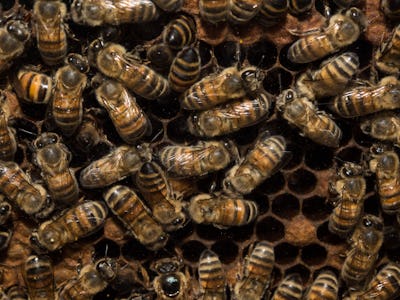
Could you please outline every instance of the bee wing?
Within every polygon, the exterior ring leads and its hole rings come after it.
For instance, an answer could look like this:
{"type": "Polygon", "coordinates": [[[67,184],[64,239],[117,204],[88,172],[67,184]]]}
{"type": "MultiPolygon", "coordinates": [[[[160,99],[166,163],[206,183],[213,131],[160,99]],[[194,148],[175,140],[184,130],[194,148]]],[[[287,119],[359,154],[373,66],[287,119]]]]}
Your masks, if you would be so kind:
{"type": "MultiPolygon", "coordinates": [[[[378,299],[384,291],[392,290],[392,289],[396,291],[397,293],[395,294],[397,294],[400,287],[400,285],[398,281],[391,277],[384,277],[379,281],[375,282],[374,285],[368,287],[368,290],[361,295],[364,296],[368,296],[368,299],[378,299]]],[[[391,298],[390,296],[388,299],[391,298]]],[[[390,295],[393,296],[395,295],[390,295]]]]}
{"type": "Polygon", "coordinates": [[[302,37],[310,35],[322,33],[322,29],[320,28],[313,28],[315,29],[311,29],[304,31],[303,31],[296,29],[288,29],[289,33],[294,36],[302,37]]]}

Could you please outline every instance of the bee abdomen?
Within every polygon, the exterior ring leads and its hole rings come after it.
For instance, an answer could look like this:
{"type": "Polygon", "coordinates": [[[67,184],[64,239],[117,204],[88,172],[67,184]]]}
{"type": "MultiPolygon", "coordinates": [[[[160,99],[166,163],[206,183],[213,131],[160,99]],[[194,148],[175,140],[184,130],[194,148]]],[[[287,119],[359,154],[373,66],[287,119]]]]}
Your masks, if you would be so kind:
{"type": "Polygon", "coordinates": [[[200,74],[200,56],[197,50],[193,47],[188,47],[182,49],[177,55],[172,63],[169,74],[168,79],[170,83],[172,89],[178,92],[183,92],[193,84],[199,78],[200,74]]]}
{"type": "Polygon", "coordinates": [[[202,18],[211,23],[217,23],[226,21],[229,8],[229,0],[200,0],[199,3],[200,15],[201,13],[202,18]]]}
{"type": "Polygon", "coordinates": [[[230,0],[230,4],[228,13],[228,17],[229,21],[235,24],[242,24],[247,22],[251,20],[259,11],[261,7],[261,0],[230,0]]]}
{"type": "Polygon", "coordinates": [[[261,4],[261,6],[260,11],[258,16],[256,16],[258,22],[262,25],[266,27],[269,27],[274,25],[281,21],[285,16],[287,12],[288,8],[288,0],[263,0],[261,4]]]}
{"type": "Polygon", "coordinates": [[[26,71],[19,74],[18,79],[20,83],[22,90],[21,95],[23,99],[30,102],[44,104],[48,103],[52,95],[52,80],[49,76],[42,74],[30,71],[26,71]]]}
{"type": "Polygon", "coordinates": [[[186,46],[191,44],[195,39],[195,33],[196,29],[194,21],[191,18],[184,15],[182,15],[176,19],[171,21],[167,26],[163,33],[163,40],[171,49],[179,50],[186,46]]]}

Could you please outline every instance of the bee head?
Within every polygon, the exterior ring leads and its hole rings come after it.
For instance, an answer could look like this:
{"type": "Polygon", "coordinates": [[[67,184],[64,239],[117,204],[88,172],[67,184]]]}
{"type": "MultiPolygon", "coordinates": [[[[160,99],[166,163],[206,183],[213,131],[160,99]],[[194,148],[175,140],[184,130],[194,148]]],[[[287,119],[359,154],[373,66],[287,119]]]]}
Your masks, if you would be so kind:
{"type": "Polygon", "coordinates": [[[30,33],[28,28],[26,24],[20,21],[16,21],[12,20],[7,23],[7,27],[6,27],[9,34],[16,38],[18,40],[22,42],[26,42],[30,37],[30,33]]]}

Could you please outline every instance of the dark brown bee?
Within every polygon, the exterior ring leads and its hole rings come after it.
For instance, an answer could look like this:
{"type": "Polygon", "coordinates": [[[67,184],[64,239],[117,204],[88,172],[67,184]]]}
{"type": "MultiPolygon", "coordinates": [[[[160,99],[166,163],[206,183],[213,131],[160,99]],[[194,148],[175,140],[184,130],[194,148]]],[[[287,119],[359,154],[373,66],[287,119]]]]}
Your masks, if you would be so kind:
{"type": "Polygon", "coordinates": [[[174,19],[167,24],[162,34],[163,42],[168,45],[172,49],[179,50],[191,44],[195,41],[196,26],[193,19],[185,15],[181,15],[174,19]]]}
{"type": "Polygon", "coordinates": [[[229,3],[228,16],[227,14],[228,21],[234,24],[244,24],[251,20],[251,19],[257,15],[261,8],[262,0],[230,0],[229,3]]]}
{"type": "Polygon", "coordinates": [[[24,265],[24,276],[25,282],[27,286],[29,295],[29,299],[33,300],[50,299],[55,299],[55,287],[53,267],[49,257],[33,255],[28,257],[24,265]]]}
{"type": "Polygon", "coordinates": [[[0,201],[0,225],[1,225],[5,224],[8,220],[11,214],[12,210],[12,208],[10,204],[6,201],[0,201]]]}
{"type": "Polygon", "coordinates": [[[17,142],[15,136],[16,132],[14,128],[8,126],[8,119],[6,115],[6,114],[2,108],[0,108],[0,160],[7,161],[9,161],[14,160],[15,154],[17,150],[17,142]]]}
{"type": "Polygon", "coordinates": [[[154,251],[164,247],[168,240],[168,234],[165,233],[160,225],[154,220],[150,210],[146,207],[133,190],[127,187],[120,185],[116,185],[105,192],[103,196],[105,201],[112,211],[129,230],[136,239],[147,248],[154,251]]]}
{"type": "Polygon", "coordinates": [[[314,281],[306,293],[304,297],[305,300],[315,300],[319,299],[334,300],[338,299],[338,295],[339,283],[336,275],[332,271],[325,270],[320,273],[314,281]]]}
{"type": "Polygon", "coordinates": [[[58,0],[36,0],[33,9],[34,23],[38,50],[44,62],[49,65],[56,65],[62,62],[67,53],[67,37],[64,22],[67,12],[67,8],[65,4],[58,0]]]}
{"type": "Polygon", "coordinates": [[[85,112],[83,115],[82,122],[74,138],[76,145],[80,152],[88,153],[93,150],[93,148],[101,142],[103,138],[103,135],[99,126],[97,119],[89,112],[85,112]]]}
{"type": "Polygon", "coordinates": [[[217,255],[217,254],[210,250],[207,249],[202,252],[200,256],[198,269],[199,281],[200,287],[201,299],[206,300],[226,300],[226,278],[224,270],[222,264],[217,255]]]}
{"type": "Polygon", "coordinates": [[[22,286],[14,285],[9,288],[7,292],[8,299],[6,300],[28,300],[28,297],[26,288],[22,286]]]}
{"type": "Polygon", "coordinates": [[[370,118],[363,121],[361,121],[360,127],[363,132],[364,133],[369,135],[376,139],[384,141],[390,141],[400,146],[400,116],[391,112],[387,114],[378,115],[374,115],[370,118]]]}
{"type": "Polygon", "coordinates": [[[256,18],[259,23],[265,27],[270,27],[275,25],[282,21],[285,17],[287,13],[288,9],[288,0],[262,0],[260,11],[256,18]]]}
{"type": "Polygon", "coordinates": [[[164,43],[157,43],[159,44],[152,45],[147,51],[147,59],[151,62],[153,67],[158,70],[169,70],[172,63],[175,57],[175,55],[169,46],[164,43]]]}
{"type": "Polygon", "coordinates": [[[293,15],[298,16],[303,15],[311,10],[314,6],[315,0],[289,0],[289,13],[293,15]]]}
{"type": "Polygon", "coordinates": [[[184,0],[153,0],[153,1],[158,7],[167,12],[171,12],[180,10],[184,2],[184,0]]]}
{"type": "Polygon", "coordinates": [[[272,300],[298,300],[302,299],[302,294],[303,287],[301,277],[298,273],[292,273],[294,274],[287,275],[281,282],[274,293],[271,299],[272,300]]]}
{"type": "Polygon", "coordinates": [[[2,251],[8,248],[12,236],[12,232],[13,231],[9,230],[0,229],[0,251],[2,251]]]}
{"type": "Polygon", "coordinates": [[[215,24],[220,22],[224,22],[227,20],[227,16],[229,9],[230,0],[199,0],[199,8],[201,17],[208,22],[215,24]]]}
{"type": "Polygon", "coordinates": [[[381,0],[380,7],[381,9],[384,13],[387,18],[394,20],[398,20],[400,17],[400,2],[397,0],[381,0]]]}
{"type": "MultiPolygon", "coordinates": [[[[376,52],[374,58],[375,63],[377,68],[381,71],[388,74],[398,75],[400,72],[400,24],[394,28],[390,38],[384,43],[380,47],[376,52]]],[[[399,7],[399,13],[400,11],[400,5],[399,7]]]]}

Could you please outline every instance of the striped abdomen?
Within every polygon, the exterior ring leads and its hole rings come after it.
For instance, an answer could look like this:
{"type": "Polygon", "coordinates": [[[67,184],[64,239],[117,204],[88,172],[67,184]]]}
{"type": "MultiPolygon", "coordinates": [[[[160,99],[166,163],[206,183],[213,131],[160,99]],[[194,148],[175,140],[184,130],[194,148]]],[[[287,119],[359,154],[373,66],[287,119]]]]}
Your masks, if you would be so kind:
{"type": "Polygon", "coordinates": [[[279,285],[276,290],[271,300],[299,300],[302,298],[302,294],[303,286],[301,277],[298,273],[294,273],[285,277],[279,285]]]}
{"type": "Polygon", "coordinates": [[[217,255],[212,251],[207,249],[202,252],[200,257],[198,270],[199,278],[199,282],[203,300],[222,300],[226,299],[226,295],[225,288],[226,282],[225,273],[223,269],[222,265],[217,255]]]}
{"type": "Polygon", "coordinates": [[[388,153],[380,155],[376,171],[377,183],[380,200],[383,211],[389,214],[394,214],[399,211],[400,207],[400,183],[399,162],[399,158],[395,152],[388,152],[388,153]]]}
{"type": "Polygon", "coordinates": [[[290,14],[297,15],[299,15],[304,14],[312,9],[314,5],[315,0],[289,0],[289,10],[290,14]]]}
{"type": "Polygon", "coordinates": [[[115,25],[119,25],[123,23],[144,23],[157,20],[160,14],[160,12],[156,5],[150,0],[131,1],[121,0],[117,0],[112,3],[114,8],[109,14],[109,7],[105,7],[105,23],[115,25]]]}
{"type": "Polygon", "coordinates": [[[175,91],[179,92],[183,92],[196,82],[200,75],[200,57],[199,53],[197,49],[193,47],[185,47],[178,53],[172,63],[168,77],[171,88],[175,91]]]}
{"type": "Polygon", "coordinates": [[[288,0],[263,0],[261,3],[261,8],[258,16],[256,16],[258,22],[262,25],[266,27],[269,27],[274,25],[281,21],[286,16],[288,8],[288,0]]]}
{"type": "Polygon", "coordinates": [[[375,54],[376,65],[378,69],[385,73],[392,74],[398,74],[400,66],[400,24],[394,30],[391,38],[386,44],[385,42],[375,54]]]}
{"type": "Polygon", "coordinates": [[[307,63],[315,61],[324,57],[327,55],[336,51],[331,42],[325,33],[322,33],[318,35],[309,35],[301,38],[292,44],[288,50],[287,56],[289,60],[295,63],[307,63]]]}
{"type": "Polygon", "coordinates": [[[336,276],[333,272],[329,271],[322,271],[317,277],[306,294],[304,299],[309,300],[316,300],[320,299],[331,300],[336,300],[338,297],[338,293],[339,285],[338,280],[336,276]]]}
{"type": "Polygon", "coordinates": [[[173,49],[178,50],[193,43],[195,38],[196,27],[194,21],[189,16],[182,15],[168,23],[163,33],[163,42],[173,49]]]}
{"type": "Polygon", "coordinates": [[[199,3],[200,14],[203,19],[213,24],[226,21],[229,8],[229,0],[200,0],[199,3]]]}
{"type": "Polygon", "coordinates": [[[356,199],[341,199],[339,204],[334,209],[329,218],[328,229],[333,233],[337,234],[341,236],[345,235],[351,231],[355,226],[360,218],[363,210],[363,203],[356,199]]]}
{"type": "Polygon", "coordinates": [[[20,71],[18,74],[18,78],[20,89],[16,89],[19,93],[20,97],[29,102],[41,104],[47,104],[51,98],[52,94],[52,90],[53,86],[51,77],[44,74],[31,71],[20,71]]]}
{"type": "Polygon", "coordinates": [[[29,257],[25,263],[25,269],[24,267],[25,275],[25,281],[27,285],[29,294],[29,299],[35,300],[54,299],[55,297],[55,288],[53,268],[51,262],[49,258],[44,256],[38,256],[34,255],[29,257]]]}
{"type": "Polygon", "coordinates": [[[8,126],[8,123],[5,115],[3,111],[0,109],[1,110],[0,115],[0,160],[6,161],[10,161],[14,159],[15,154],[17,150],[17,143],[15,137],[14,131],[8,126]]]}
{"type": "Polygon", "coordinates": [[[342,268],[341,273],[341,278],[349,285],[358,284],[362,282],[366,277],[375,263],[377,257],[377,253],[371,253],[367,251],[356,248],[353,248],[348,254],[342,268]]]}
{"type": "Polygon", "coordinates": [[[184,0],[153,0],[154,3],[163,10],[167,12],[178,11],[182,6],[184,2],[184,0]]]}
{"type": "Polygon", "coordinates": [[[228,19],[231,23],[236,24],[243,24],[251,20],[260,11],[261,5],[262,0],[230,0],[229,2],[228,19]]]}

